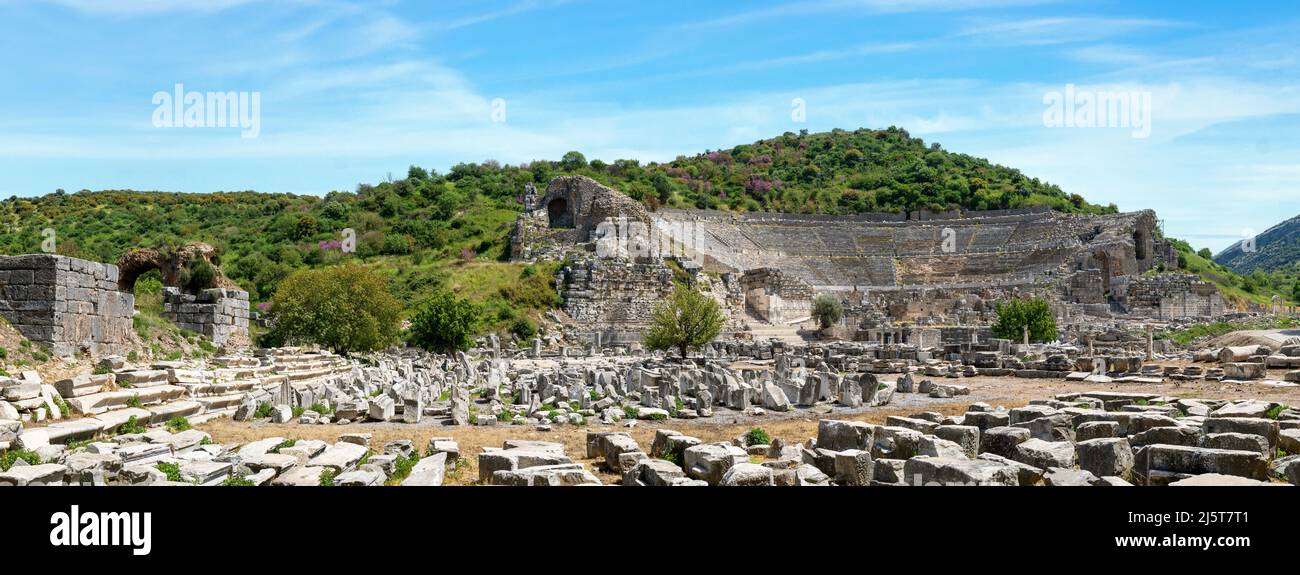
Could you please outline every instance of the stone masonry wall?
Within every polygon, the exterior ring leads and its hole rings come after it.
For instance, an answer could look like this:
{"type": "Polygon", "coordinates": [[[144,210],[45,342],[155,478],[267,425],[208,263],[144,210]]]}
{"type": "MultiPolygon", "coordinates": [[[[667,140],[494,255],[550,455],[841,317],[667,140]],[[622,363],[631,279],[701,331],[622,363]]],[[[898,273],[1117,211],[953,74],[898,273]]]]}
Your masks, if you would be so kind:
{"type": "Polygon", "coordinates": [[[648,263],[633,263],[610,260],[590,259],[565,270],[561,281],[564,310],[580,325],[595,329],[612,326],[624,328],[648,326],[655,306],[673,293],[672,269],[660,262],[648,263]]]}
{"type": "Polygon", "coordinates": [[[118,268],[114,265],[49,254],[32,254],[19,256],[0,256],[0,314],[26,338],[49,348],[55,355],[64,356],[85,352],[95,356],[126,353],[133,326],[134,294],[117,291],[118,268]]]}
{"type": "Polygon", "coordinates": [[[1225,302],[1216,287],[1191,274],[1160,274],[1152,276],[1140,276],[1131,280],[1127,286],[1125,302],[1129,307],[1131,313],[1160,318],[1206,317],[1221,315],[1225,312],[1225,302]]]}
{"type": "Polygon", "coordinates": [[[177,324],[180,328],[198,333],[208,337],[214,345],[232,348],[247,347],[251,344],[248,331],[250,312],[248,293],[240,290],[220,288],[203,290],[198,296],[182,293],[177,287],[164,288],[164,317],[177,324]]]}

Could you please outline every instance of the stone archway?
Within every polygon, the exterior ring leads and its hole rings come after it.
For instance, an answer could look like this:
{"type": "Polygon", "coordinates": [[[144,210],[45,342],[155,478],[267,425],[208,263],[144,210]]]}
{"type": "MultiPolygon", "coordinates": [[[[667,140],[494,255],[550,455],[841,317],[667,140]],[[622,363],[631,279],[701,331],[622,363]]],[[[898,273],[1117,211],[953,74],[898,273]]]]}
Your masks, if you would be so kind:
{"type": "Polygon", "coordinates": [[[574,226],[573,216],[569,209],[568,203],[566,199],[562,197],[556,197],[547,204],[547,210],[549,225],[552,228],[570,228],[574,226]]]}
{"type": "Polygon", "coordinates": [[[181,276],[181,270],[195,260],[203,260],[210,264],[214,273],[213,287],[234,288],[238,289],[235,284],[226,278],[214,261],[217,255],[214,247],[202,243],[187,245],[174,250],[161,251],[147,248],[131,250],[120,257],[117,263],[119,273],[118,280],[118,290],[129,293],[134,291],[135,284],[140,276],[154,269],[159,269],[164,286],[179,287],[181,276]]]}

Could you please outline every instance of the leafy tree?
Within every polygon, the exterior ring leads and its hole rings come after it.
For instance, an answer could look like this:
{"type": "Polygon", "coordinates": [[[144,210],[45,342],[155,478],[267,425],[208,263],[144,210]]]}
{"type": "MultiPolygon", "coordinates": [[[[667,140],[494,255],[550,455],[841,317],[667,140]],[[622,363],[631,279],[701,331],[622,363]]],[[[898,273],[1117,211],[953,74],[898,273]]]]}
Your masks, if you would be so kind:
{"type": "Polygon", "coordinates": [[[196,259],[191,261],[181,273],[179,279],[184,289],[191,293],[196,293],[205,289],[216,287],[215,269],[206,261],[202,259],[196,259]]]}
{"type": "Polygon", "coordinates": [[[686,358],[690,347],[698,347],[712,341],[719,333],[724,320],[723,314],[718,304],[713,298],[687,286],[678,285],[669,299],[656,306],[652,316],[652,324],[645,337],[645,343],[652,350],[678,349],[682,357],[686,358]]]}
{"type": "Polygon", "coordinates": [[[1197,253],[1197,255],[1206,260],[1213,260],[1213,254],[1209,248],[1201,248],[1197,253]]]}
{"type": "Polygon", "coordinates": [[[274,326],[270,335],[272,342],[309,342],[328,347],[340,354],[381,349],[398,341],[402,306],[389,290],[383,277],[367,268],[352,263],[328,268],[296,271],[279,285],[267,313],[274,326]]]}
{"type": "Polygon", "coordinates": [[[843,312],[843,307],[839,300],[827,294],[821,294],[814,299],[812,312],[812,316],[818,321],[819,325],[822,329],[826,329],[832,326],[842,318],[843,312]]]}
{"type": "Polygon", "coordinates": [[[466,300],[458,298],[450,292],[443,291],[438,293],[421,305],[412,319],[407,338],[409,343],[428,350],[448,353],[458,350],[468,350],[472,344],[472,338],[479,321],[480,313],[479,307],[466,300]]]}
{"type": "Polygon", "coordinates": [[[1300,278],[1294,284],[1292,288],[1292,301],[1296,302],[1300,302],[1300,278]]]}
{"type": "Polygon", "coordinates": [[[588,164],[584,155],[576,151],[571,151],[564,154],[560,161],[560,167],[565,171],[575,171],[586,168],[588,164]]]}
{"type": "Polygon", "coordinates": [[[1019,342],[1023,340],[1023,330],[1025,326],[1029,327],[1030,340],[1036,342],[1046,342],[1056,340],[1057,330],[1054,317],[1047,300],[1036,299],[1016,299],[997,304],[996,309],[998,318],[992,329],[993,334],[997,337],[1019,342]]]}

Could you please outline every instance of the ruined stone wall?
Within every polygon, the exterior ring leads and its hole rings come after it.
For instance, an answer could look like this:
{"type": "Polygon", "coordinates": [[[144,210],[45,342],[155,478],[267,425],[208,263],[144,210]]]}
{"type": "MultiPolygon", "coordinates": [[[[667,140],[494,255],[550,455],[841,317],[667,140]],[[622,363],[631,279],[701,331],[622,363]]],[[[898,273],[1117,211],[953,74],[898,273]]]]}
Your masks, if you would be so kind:
{"type": "Polygon", "coordinates": [[[590,242],[592,234],[602,222],[618,218],[640,222],[648,229],[651,220],[644,206],[632,199],[585,176],[562,176],[552,180],[541,198],[530,197],[531,193],[525,195],[524,213],[517,220],[511,235],[511,257],[516,260],[558,259],[575,245],[590,242]]]}
{"type": "Polygon", "coordinates": [[[1159,274],[1152,276],[1139,276],[1127,282],[1125,303],[1133,314],[1162,318],[1208,317],[1222,315],[1225,311],[1225,301],[1215,286],[1204,281],[1192,274],[1159,274]]]}
{"type": "Polygon", "coordinates": [[[771,268],[759,268],[746,271],[740,279],[748,310],[761,319],[774,323],[780,323],[805,318],[810,315],[814,292],[812,286],[798,277],[785,274],[780,270],[771,268]]]}
{"type": "Polygon", "coordinates": [[[85,352],[96,356],[126,353],[133,327],[134,296],[130,293],[118,291],[118,267],[64,256],[43,254],[16,256],[0,256],[0,314],[26,338],[49,348],[54,355],[64,356],[85,352]]]}
{"type": "Polygon", "coordinates": [[[562,271],[560,281],[564,311],[578,323],[581,328],[595,331],[612,326],[635,329],[648,326],[655,306],[673,293],[673,271],[661,262],[635,263],[596,259],[588,259],[562,271]]]}
{"type": "Polygon", "coordinates": [[[249,327],[250,310],[248,293],[241,290],[218,288],[204,290],[197,295],[186,294],[174,287],[166,287],[163,292],[164,300],[163,316],[181,328],[205,335],[216,347],[241,348],[250,346],[249,327]]]}

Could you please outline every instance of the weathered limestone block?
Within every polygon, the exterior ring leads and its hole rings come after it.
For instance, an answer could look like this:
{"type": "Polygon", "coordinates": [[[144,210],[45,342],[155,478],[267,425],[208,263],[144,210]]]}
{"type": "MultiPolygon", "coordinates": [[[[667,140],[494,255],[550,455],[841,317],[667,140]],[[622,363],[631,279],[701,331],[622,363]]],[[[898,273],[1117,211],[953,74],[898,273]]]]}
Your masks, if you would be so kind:
{"type": "Polygon", "coordinates": [[[1261,480],[1267,479],[1268,466],[1266,457],[1257,452],[1165,445],[1151,445],[1140,449],[1136,457],[1135,471],[1144,477],[1147,484],[1180,479],[1182,475],[1197,475],[1205,473],[1218,473],[1238,476],[1261,480]]]}
{"type": "Polygon", "coordinates": [[[1058,467],[1068,468],[1074,466],[1076,459],[1076,454],[1074,445],[1067,441],[1050,442],[1035,438],[1031,438],[1017,445],[1011,459],[1041,468],[1058,467]]]}
{"type": "Polygon", "coordinates": [[[906,459],[903,473],[905,482],[909,485],[963,485],[1014,486],[1019,484],[1016,472],[1012,467],[984,460],[952,459],[929,457],[906,459]]]}
{"type": "Polygon", "coordinates": [[[1013,460],[1018,445],[1030,439],[1030,433],[1028,429],[1006,426],[983,428],[980,438],[980,453],[990,453],[1013,460]]]}
{"type": "Polygon", "coordinates": [[[1126,438],[1098,438],[1079,442],[1076,446],[1079,467],[1099,477],[1117,476],[1128,480],[1134,463],[1133,452],[1126,438]]]}
{"type": "Polygon", "coordinates": [[[720,483],[725,473],[734,465],[748,462],[748,455],[744,450],[732,445],[721,443],[715,443],[693,446],[684,451],[684,466],[689,478],[703,480],[712,485],[716,485],[720,483]]]}
{"type": "Polygon", "coordinates": [[[742,462],[734,465],[729,468],[718,483],[719,486],[774,486],[773,472],[772,468],[746,462],[742,462]]]}
{"type": "Polygon", "coordinates": [[[834,451],[842,451],[853,449],[870,451],[874,443],[874,426],[865,422],[822,419],[818,423],[818,433],[816,443],[817,447],[834,451]]]}

